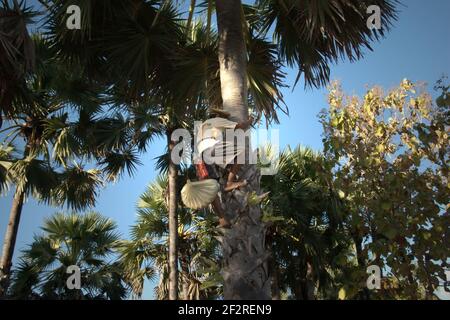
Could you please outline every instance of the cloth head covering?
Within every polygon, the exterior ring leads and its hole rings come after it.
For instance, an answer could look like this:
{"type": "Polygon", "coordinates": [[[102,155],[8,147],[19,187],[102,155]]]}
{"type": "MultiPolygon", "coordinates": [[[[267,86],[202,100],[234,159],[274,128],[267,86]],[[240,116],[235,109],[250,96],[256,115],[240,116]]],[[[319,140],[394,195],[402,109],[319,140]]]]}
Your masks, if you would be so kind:
{"type": "Polygon", "coordinates": [[[241,146],[234,146],[234,142],[224,140],[227,138],[225,133],[227,129],[235,130],[237,123],[223,118],[217,117],[206,120],[202,123],[197,135],[197,146],[198,154],[201,155],[207,164],[215,164],[224,167],[233,162],[234,159],[240,154],[245,151],[245,147],[241,146]]]}

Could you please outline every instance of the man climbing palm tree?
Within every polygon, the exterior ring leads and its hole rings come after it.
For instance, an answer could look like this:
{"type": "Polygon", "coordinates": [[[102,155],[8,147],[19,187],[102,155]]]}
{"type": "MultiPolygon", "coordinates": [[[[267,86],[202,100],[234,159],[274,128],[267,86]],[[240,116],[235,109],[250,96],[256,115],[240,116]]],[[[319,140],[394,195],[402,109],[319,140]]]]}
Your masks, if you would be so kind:
{"type": "Polygon", "coordinates": [[[243,123],[237,123],[221,117],[216,117],[205,121],[201,124],[197,134],[196,144],[198,153],[195,157],[194,161],[199,181],[195,183],[188,182],[182,191],[182,198],[185,205],[190,208],[195,209],[203,208],[210,204],[219,217],[219,222],[221,227],[230,228],[230,223],[226,218],[220,200],[216,194],[219,190],[217,182],[209,177],[207,165],[216,165],[229,170],[227,180],[224,191],[228,192],[246,185],[248,181],[236,181],[238,171],[240,167],[239,158],[245,151],[245,146],[234,146],[234,130],[242,129],[247,130],[253,121],[253,117],[243,123]]]}

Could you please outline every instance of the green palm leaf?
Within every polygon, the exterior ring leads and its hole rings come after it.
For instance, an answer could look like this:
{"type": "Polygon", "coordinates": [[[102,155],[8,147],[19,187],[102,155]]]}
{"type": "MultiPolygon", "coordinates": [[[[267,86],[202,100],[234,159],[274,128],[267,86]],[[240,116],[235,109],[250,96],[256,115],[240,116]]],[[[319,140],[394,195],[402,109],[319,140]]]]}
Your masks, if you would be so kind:
{"type": "Polygon", "coordinates": [[[307,0],[303,1],[293,0],[257,0],[262,27],[261,31],[265,33],[273,28],[274,39],[278,47],[281,58],[291,67],[297,67],[299,71],[296,83],[303,73],[306,85],[320,86],[328,82],[330,74],[330,64],[346,57],[351,61],[359,59],[363,56],[363,49],[371,50],[370,42],[383,36],[390,27],[393,20],[397,19],[397,12],[395,8],[395,0],[362,1],[358,0],[307,0]],[[367,27],[366,23],[368,16],[366,12],[369,5],[376,5],[380,7],[382,27],[380,30],[372,30],[367,27]]]}
{"type": "Polygon", "coordinates": [[[39,297],[45,299],[122,299],[126,297],[128,292],[123,281],[122,275],[124,271],[120,265],[109,260],[117,248],[119,236],[116,231],[117,226],[112,220],[93,212],[82,215],[58,213],[45,220],[42,230],[44,234],[36,237],[31,245],[24,251],[21,257],[19,267],[15,270],[11,292],[12,297],[27,299],[39,297]],[[69,265],[76,265],[80,267],[82,282],[82,290],[69,290],[66,285],[67,275],[66,270],[69,265]]]}
{"type": "Polygon", "coordinates": [[[98,189],[103,185],[103,183],[100,177],[100,170],[94,169],[84,170],[79,164],[74,164],[73,166],[69,167],[62,173],[58,174],[58,185],[51,190],[51,196],[50,203],[57,205],[62,205],[66,204],[68,207],[78,211],[95,205],[98,193],[98,189]]]}

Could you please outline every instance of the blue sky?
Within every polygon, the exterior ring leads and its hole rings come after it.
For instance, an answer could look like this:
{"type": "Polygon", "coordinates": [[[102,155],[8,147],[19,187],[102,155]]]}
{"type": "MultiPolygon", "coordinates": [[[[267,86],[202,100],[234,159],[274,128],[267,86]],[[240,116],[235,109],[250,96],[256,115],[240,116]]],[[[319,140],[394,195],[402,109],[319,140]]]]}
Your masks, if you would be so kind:
{"type": "MultiPolygon", "coordinates": [[[[362,94],[367,86],[380,85],[387,89],[394,87],[405,77],[413,81],[423,81],[427,83],[430,90],[442,74],[450,75],[450,24],[449,20],[450,8],[450,0],[403,0],[399,19],[385,39],[373,44],[373,52],[367,51],[364,59],[354,63],[344,62],[332,67],[332,79],[340,80],[346,93],[362,94]]],[[[322,149],[321,138],[322,130],[317,117],[321,109],[326,107],[326,89],[304,89],[300,82],[293,92],[291,87],[284,90],[285,101],[290,111],[290,116],[280,115],[281,124],[273,127],[279,128],[281,148],[287,145],[294,146],[298,144],[308,145],[318,150],[322,149]]],[[[128,236],[129,226],[133,224],[136,216],[135,207],[138,197],[157,174],[154,168],[154,158],[164,151],[164,141],[156,141],[149,149],[148,153],[142,156],[142,165],[134,177],[126,177],[114,185],[110,184],[101,192],[94,210],[115,220],[119,226],[119,230],[124,237],[128,236]]],[[[19,251],[32,241],[33,235],[38,232],[44,218],[59,210],[38,204],[30,198],[24,206],[15,252],[15,260],[21,255],[19,251]]],[[[0,240],[2,244],[12,198],[12,193],[0,198],[0,240]]],[[[289,84],[293,84],[296,74],[296,70],[286,70],[289,84]]],[[[145,285],[144,298],[152,298],[152,285],[145,285]]]]}

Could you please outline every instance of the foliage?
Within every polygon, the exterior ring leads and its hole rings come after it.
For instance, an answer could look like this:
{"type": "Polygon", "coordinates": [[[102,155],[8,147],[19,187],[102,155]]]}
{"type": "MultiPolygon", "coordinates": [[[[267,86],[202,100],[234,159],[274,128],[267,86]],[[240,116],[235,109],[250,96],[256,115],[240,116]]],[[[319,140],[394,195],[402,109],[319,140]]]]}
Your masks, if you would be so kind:
{"type": "Polygon", "coordinates": [[[281,59],[286,62],[288,66],[298,68],[297,82],[302,74],[306,85],[323,86],[329,81],[330,71],[329,65],[345,57],[353,61],[362,58],[364,48],[371,49],[370,42],[383,36],[397,16],[395,1],[332,0],[328,1],[305,1],[287,0],[283,1],[269,0],[257,0],[256,4],[260,27],[260,32],[266,33],[271,32],[277,45],[278,53],[281,59]],[[377,5],[380,9],[383,29],[378,30],[370,30],[366,25],[366,8],[371,5],[377,5]]]}
{"type": "MultiPolygon", "coordinates": [[[[131,227],[131,241],[121,241],[119,260],[125,271],[125,278],[132,289],[135,296],[140,297],[142,294],[144,278],[153,279],[158,275],[159,283],[155,288],[155,298],[162,299],[168,299],[168,240],[167,191],[167,178],[160,176],[141,196],[137,205],[138,217],[136,224],[131,227]]],[[[180,273],[180,291],[187,300],[213,298],[221,293],[217,283],[219,255],[218,241],[214,238],[214,222],[208,209],[195,212],[183,207],[180,203],[178,212],[179,216],[178,242],[180,273]]]]}
{"type": "MultiPolygon", "coordinates": [[[[381,267],[387,280],[386,288],[374,294],[375,298],[432,298],[434,291],[445,276],[444,270],[449,258],[448,210],[449,196],[449,181],[448,97],[442,84],[443,94],[438,100],[437,106],[433,103],[430,95],[408,80],[403,80],[399,86],[385,93],[378,87],[369,89],[362,100],[355,96],[345,96],[337,82],[331,86],[328,100],[330,108],[322,113],[321,119],[324,129],[324,151],[334,171],[334,184],[346,206],[346,224],[353,237],[358,253],[361,277],[367,277],[364,270],[368,265],[375,264],[381,267]]],[[[353,297],[365,283],[361,279],[347,290],[347,296],[353,297]]]]}
{"type": "Polygon", "coordinates": [[[82,79],[80,75],[69,70],[63,65],[54,60],[49,44],[39,35],[32,38],[36,53],[36,68],[34,73],[29,75],[24,89],[27,93],[28,100],[23,106],[21,101],[14,101],[17,112],[10,117],[6,127],[2,131],[6,136],[3,150],[8,152],[2,166],[6,178],[1,180],[16,185],[16,191],[31,195],[42,201],[58,205],[66,204],[73,209],[79,210],[94,204],[97,190],[102,184],[99,171],[93,170],[84,170],[82,165],[77,162],[82,162],[88,152],[86,132],[79,132],[80,122],[75,120],[73,114],[77,112],[84,113],[96,109],[101,102],[97,88],[93,86],[81,86],[82,79]],[[66,78],[61,82],[62,74],[66,78]],[[69,162],[76,162],[72,166],[69,162]]]}
{"type": "Polygon", "coordinates": [[[118,236],[115,223],[95,212],[91,212],[82,215],[58,213],[45,220],[42,230],[44,234],[35,236],[33,243],[23,252],[18,266],[14,273],[12,286],[10,290],[11,297],[17,299],[124,299],[127,295],[127,290],[122,280],[123,271],[118,263],[112,261],[117,248],[118,236]],[[70,274],[66,274],[67,268],[72,265],[79,266],[81,273],[81,289],[68,289],[66,283],[70,274]]]}
{"type": "Polygon", "coordinates": [[[272,176],[263,176],[262,181],[262,187],[271,193],[263,205],[264,215],[264,220],[270,224],[266,240],[272,251],[272,274],[277,277],[279,290],[285,293],[290,293],[290,297],[296,299],[310,299],[320,296],[324,298],[336,298],[336,272],[346,267],[350,244],[348,240],[342,225],[342,215],[339,196],[333,190],[331,186],[331,171],[326,171],[323,156],[308,148],[298,147],[294,149],[287,148],[280,156],[278,160],[277,173],[272,176]]]}
{"type": "MultiPolygon", "coordinates": [[[[155,136],[169,134],[176,127],[192,128],[192,121],[204,119],[208,108],[220,108],[222,103],[218,53],[218,35],[210,24],[215,1],[205,1],[192,9],[187,23],[173,4],[166,0],[80,0],[82,28],[74,31],[66,28],[67,8],[73,2],[65,0],[39,0],[48,10],[45,18],[45,41],[37,41],[38,60],[35,73],[24,76],[33,57],[26,42],[26,32],[20,19],[31,17],[31,13],[17,17],[17,8],[7,8],[7,14],[13,13],[14,32],[0,37],[1,44],[16,41],[18,56],[11,56],[21,69],[17,74],[22,86],[10,89],[6,98],[26,96],[28,100],[16,98],[14,112],[5,109],[15,122],[9,137],[26,136],[23,157],[14,158],[8,143],[0,152],[0,189],[12,182],[20,189],[35,194],[42,200],[60,205],[65,202],[76,211],[93,204],[102,179],[114,181],[124,173],[133,174],[140,163],[139,153],[145,151],[155,136]],[[195,9],[207,7],[206,22],[192,20],[195,9]],[[91,161],[97,164],[99,169],[84,170],[82,163],[91,161]]],[[[341,150],[332,137],[324,150],[327,160],[309,150],[287,150],[282,156],[278,175],[263,179],[264,187],[272,193],[264,204],[266,224],[270,225],[268,241],[274,250],[273,260],[279,265],[281,290],[296,298],[309,298],[313,286],[317,297],[337,297],[336,288],[350,278],[345,276],[355,270],[349,235],[356,241],[356,261],[361,262],[360,239],[368,234],[374,239],[374,234],[363,228],[363,234],[354,233],[353,223],[360,225],[353,210],[374,204],[375,200],[355,202],[347,196],[357,191],[340,186],[344,178],[339,176],[333,181],[330,162],[339,175],[345,176],[339,168],[341,155],[353,150],[341,150]],[[342,211],[343,204],[353,213],[342,211]]],[[[362,58],[364,49],[370,49],[370,42],[384,36],[397,14],[394,0],[370,0],[291,1],[259,0],[250,5],[242,5],[242,13],[247,62],[248,106],[259,121],[263,116],[267,122],[277,121],[277,110],[284,110],[281,89],[285,84],[284,66],[298,68],[296,83],[303,74],[306,85],[321,86],[329,81],[330,65],[345,57],[352,61],[362,58]],[[371,31],[366,25],[366,8],[374,3],[381,8],[383,29],[371,31]]],[[[138,208],[138,221],[132,229],[132,240],[121,242],[119,266],[125,271],[126,282],[137,296],[141,296],[144,278],[161,277],[156,296],[166,299],[168,286],[167,192],[165,179],[158,179],[141,198],[138,208]]],[[[209,211],[192,212],[180,205],[179,251],[181,283],[189,285],[180,289],[188,298],[215,298],[221,295],[217,233],[209,211]]],[[[437,142],[442,143],[446,130],[425,127],[414,129],[429,141],[418,148],[442,165],[442,155],[433,149],[437,142]]],[[[5,84],[4,64],[12,62],[0,57],[0,84],[5,84]]],[[[447,190],[440,190],[434,198],[417,201],[421,203],[439,202],[447,190]]],[[[167,153],[158,159],[158,169],[165,169],[168,163],[167,153]]],[[[424,173],[417,171],[414,182],[419,182],[424,173]]],[[[349,130],[347,138],[352,145],[353,133],[349,130]]],[[[430,180],[433,189],[442,182],[430,180]]],[[[5,21],[5,11],[0,11],[0,21],[5,21]]],[[[400,183],[412,181],[401,175],[400,183]]],[[[402,211],[410,210],[405,201],[402,211]]],[[[425,241],[419,252],[429,243],[425,241]]]]}
{"type": "Polygon", "coordinates": [[[14,101],[26,99],[24,88],[27,74],[33,70],[35,63],[35,57],[34,46],[27,29],[27,24],[31,23],[37,14],[31,7],[26,6],[25,1],[9,0],[1,0],[0,5],[0,127],[2,126],[3,114],[7,117],[11,116],[16,111],[13,104],[14,101]]]}

